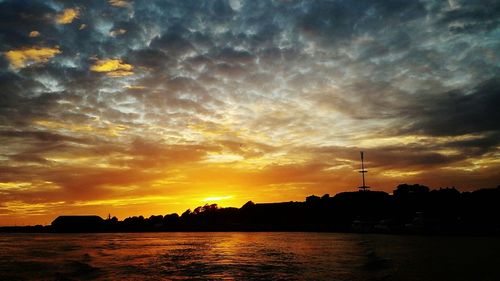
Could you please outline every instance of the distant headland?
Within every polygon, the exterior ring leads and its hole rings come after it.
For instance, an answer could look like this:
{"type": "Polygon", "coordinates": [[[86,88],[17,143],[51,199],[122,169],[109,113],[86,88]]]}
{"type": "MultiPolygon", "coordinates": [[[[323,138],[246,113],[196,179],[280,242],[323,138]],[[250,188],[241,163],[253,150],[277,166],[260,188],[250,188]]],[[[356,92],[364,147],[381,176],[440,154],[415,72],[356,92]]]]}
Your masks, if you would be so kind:
{"type": "Polygon", "coordinates": [[[431,190],[426,186],[418,184],[401,184],[390,194],[380,191],[370,191],[363,189],[356,192],[345,192],[330,196],[326,194],[320,197],[314,195],[308,196],[304,202],[260,203],[247,202],[240,208],[220,208],[216,204],[200,206],[192,210],[188,210],[181,214],[154,215],[147,218],[140,216],[129,217],[121,221],[114,217],[102,218],[98,216],[59,216],[48,226],[1,227],[0,232],[46,232],[50,233],[71,232],[117,232],[206,231],[312,231],[411,234],[453,234],[476,235],[500,235],[500,187],[480,189],[472,192],[460,192],[453,187],[431,190]]]}

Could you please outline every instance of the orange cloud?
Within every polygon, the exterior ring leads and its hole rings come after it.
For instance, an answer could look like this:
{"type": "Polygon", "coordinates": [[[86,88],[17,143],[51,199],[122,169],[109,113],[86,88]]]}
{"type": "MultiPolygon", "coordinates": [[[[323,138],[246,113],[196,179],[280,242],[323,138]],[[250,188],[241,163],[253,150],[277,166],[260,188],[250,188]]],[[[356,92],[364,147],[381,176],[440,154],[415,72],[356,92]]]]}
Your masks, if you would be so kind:
{"type": "Polygon", "coordinates": [[[116,125],[96,126],[99,124],[71,124],[67,122],[60,122],[45,120],[38,120],[33,122],[35,124],[49,129],[56,130],[62,130],[69,131],[73,133],[91,133],[95,135],[113,137],[119,136],[123,130],[127,129],[122,125],[116,125]]]}
{"type": "Polygon", "coordinates": [[[29,37],[34,38],[34,37],[38,37],[40,36],[40,32],[39,32],[35,30],[34,30],[29,33],[29,37]]]}
{"type": "Polygon", "coordinates": [[[123,0],[109,0],[108,3],[113,6],[118,7],[126,7],[130,5],[131,4],[127,1],[123,0]]]}
{"type": "Polygon", "coordinates": [[[133,66],[129,64],[124,63],[119,59],[106,59],[102,60],[98,60],[95,64],[90,67],[90,70],[96,72],[103,72],[107,75],[113,77],[117,77],[128,76],[133,74],[133,66]]]}
{"type": "Polygon", "coordinates": [[[44,63],[48,61],[48,60],[61,52],[58,47],[52,48],[44,48],[35,47],[31,48],[26,48],[18,50],[11,50],[6,52],[5,55],[9,61],[12,68],[17,69],[25,67],[29,63],[44,63]]]}
{"type": "Polygon", "coordinates": [[[56,18],[56,22],[59,24],[68,24],[72,22],[73,22],[74,19],[79,17],[80,11],[79,13],[79,9],[75,8],[67,8],[69,9],[65,9],[62,13],[57,15],[56,18]]]}

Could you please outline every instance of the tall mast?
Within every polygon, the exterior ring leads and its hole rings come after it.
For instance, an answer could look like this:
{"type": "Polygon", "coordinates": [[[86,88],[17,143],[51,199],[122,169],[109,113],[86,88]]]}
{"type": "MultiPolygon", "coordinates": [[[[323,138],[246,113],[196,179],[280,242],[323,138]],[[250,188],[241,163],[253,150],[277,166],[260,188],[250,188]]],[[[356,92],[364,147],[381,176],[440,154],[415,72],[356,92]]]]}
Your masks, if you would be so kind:
{"type": "Polygon", "coordinates": [[[365,183],[365,173],[369,172],[366,169],[365,171],[364,162],[364,152],[362,151],[360,152],[361,158],[361,170],[358,172],[362,174],[362,186],[359,187],[360,191],[365,191],[369,188],[365,183]]]}

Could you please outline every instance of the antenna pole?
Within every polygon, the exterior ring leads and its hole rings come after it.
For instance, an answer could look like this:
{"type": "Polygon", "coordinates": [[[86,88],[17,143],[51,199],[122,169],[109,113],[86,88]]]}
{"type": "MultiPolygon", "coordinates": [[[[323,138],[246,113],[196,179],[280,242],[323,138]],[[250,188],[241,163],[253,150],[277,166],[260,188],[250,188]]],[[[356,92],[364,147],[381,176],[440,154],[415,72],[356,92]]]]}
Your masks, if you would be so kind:
{"type": "Polygon", "coordinates": [[[365,171],[364,162],[364,152],[362,151],[360,152],[361,160],[361,170],[358,172],[362,174],[362,186],[359,187],[361,191],[365,191],[370,187],[366,186],[365,179],[365,173],[369,172],[366,169],[365,171]]]}
{"type": "Polygon", "coordinates": [[[365,172],[366,172],[364,168],[364,154],[361,150],[360,155],[361,153],[361,158],[362,170],[361,168],[362,174],[362,179],[363,187],[365,187],[365,172]]]}

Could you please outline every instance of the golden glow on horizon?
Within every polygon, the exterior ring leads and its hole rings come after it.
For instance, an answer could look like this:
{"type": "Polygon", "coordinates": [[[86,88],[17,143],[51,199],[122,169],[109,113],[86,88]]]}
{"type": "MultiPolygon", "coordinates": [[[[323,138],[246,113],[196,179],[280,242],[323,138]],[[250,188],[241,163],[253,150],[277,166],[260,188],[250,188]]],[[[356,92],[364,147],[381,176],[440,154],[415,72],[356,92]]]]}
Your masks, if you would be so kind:
{"type": "Polygon", "coordinates": [[[212,202],[210,203],[226,200],[231,199],[235,196],[227,195],[229,196],[217,196],[207,197],[202,200],[204,202],[212,202]]]}
{"type": "Polygon", "coordinates": [[[61,53],[58,47],[51,48],[37,47],[31,48],[25,48],[17,50],[11,50],[6,52],[5,55],[9,61],[12,68],[17,69],[24,68],[27,64],[32,63],[46,63],[50,59],[56,55],[61,53]]]}
{"type": "Polygon", "coordinates": [[[119,77],[128,76],[133,74],[133,66],[129,64],[124,63],[119,59],[105,59],[101,60],[97,60],[90,68],[91,71],[98,72],[102,72],[111,77],[119,77]]]}
{"type": "Polygon", "coordinates": [[[56,16],[56,22],[59,24],[68,24],[73,22],[74,20],[75,19],[79,17],[80,12],[78,8],[67,8],[69,9],[64,9],[64,11],[56,16]]]}
{"type": "Polygon", "coordinates": [[[153,204],[158,203],[163,204],[167,202],[172,202],[173,196],[143,196],[141,197],[113,199],[96,200],[80,201],[76,202],[72,205],[77,206],[100,206],[104,205],[117,207],[118,206],[126,206],[134,204],[153,204]]]}
{"type": "MultiPolygon", "coordinates": [[[[186,154],[186,141],[174,144],[168,144],[150,137],[149,143],[110,154],[92,154],[56,151],[45,154],[44,158],[50,162],[51,167],[59,167],[70,175],[62,183],[51,183],[52,188],[67,185],[83,190],[92,185],[97,190],[106,190],[110,194],[90,193],[78,195],[63,204],[53,203],[33,203],[33,216],[23,219],[24,224],[49,222],[58,214],[97,214],[104,217],[111,213],[121,219],[131,216],[176,213],[180,214],[188,208],[193,209],[208,203],[215,203],[224,207],[240,207],[249,200],[259,203],[296,200],[303,201],[306,195],[330,193],[353,190],[358,186],[357,159],[344,159],[345,155],[337,155],[331,151],[324,160],[306,150],[295,150],[292,146],[261,152],[257,142],[239,140],[233,144],[215,138],[206,146],[188,148],[188,153],[201,148],[204,152],[193,158],[186,154]],[[314,163],[320,163],[332,159],[334,164],[314,166],[314,163]]],[[[49,120],[36,120],[32,124],[66,135],[75,135],[87,134],[107,137],[118,136],[125,130],[130,130],[120,125],[106,124],[100,116],[85,123],[75,124],[49,120]]],[[[370,168],[369,183],[374,190],[392,191],[394,180],[424,177],[426,172],[414,167],[404,167],[384,171],[379,168],[370,168]]],[[[470,172],[500,161],[493,158],[469,159],[463,166],[464,171],[470,172]]],[[[0,186],[5,191],[21,188],[28,190],[51,190],[48,184],[42,188],[37,184],[6,182],[0,186]]],[[[30,203],[19,202],[9,203],[6,210],[17,213],[19,218],[25,212],[31,214],[30,203]]],[[[145,135],[162,135],[165,127],[154,125],[136,127],[145,135]]],[[[373,161],[373,156],[369,154],[368,160],[373,161]]],[[[473,135],[464,139],[476,139],[473,135]]],[[[443,141],[441,137],[437,137],[437,141],[443,141]]],[[[3,220],[6,225],[10,220],[3,220]]],[[[425,142],[432,140],[428,137],[425,142]]]]}

